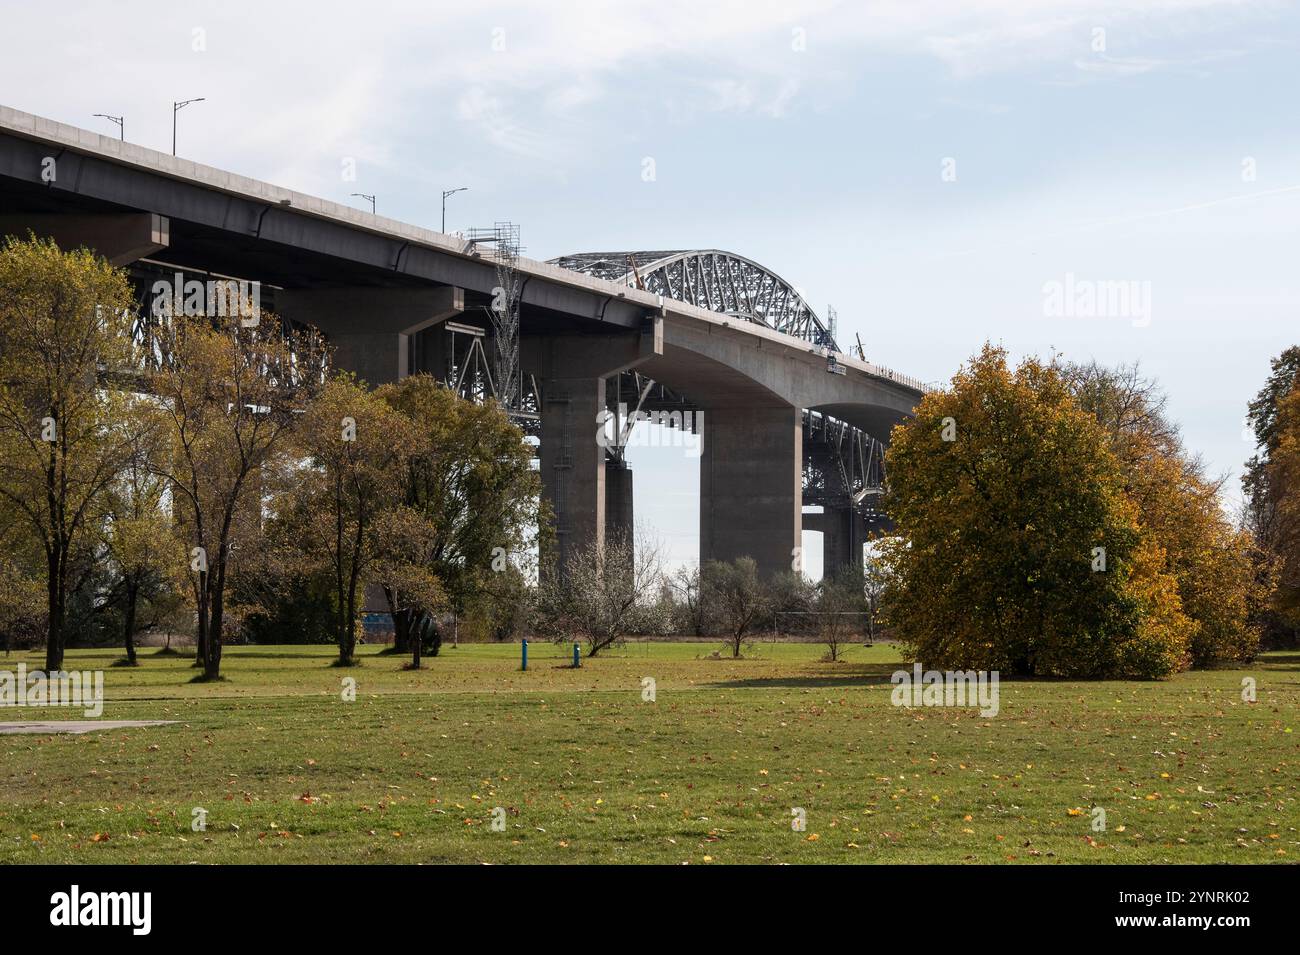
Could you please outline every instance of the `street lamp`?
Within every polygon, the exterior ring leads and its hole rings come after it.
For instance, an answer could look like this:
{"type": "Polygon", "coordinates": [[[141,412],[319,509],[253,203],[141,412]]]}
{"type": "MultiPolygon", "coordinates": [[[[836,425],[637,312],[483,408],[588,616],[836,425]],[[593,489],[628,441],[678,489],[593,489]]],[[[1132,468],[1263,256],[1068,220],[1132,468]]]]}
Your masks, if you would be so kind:
{"type": "Polygon", "coordinates": [[[461,191],[467,191],[468,187],[459,187],[452,189],[442,191],[442,227],[441,231],[445,234],[446,230],[446,201],[449,196],[461,191]]]}
{"type": "Polygon", "coordinates": [[[197,98],[184,101],[174,101],[173,106],[173,156],[176,156],[176,128],[177,124],[176,115],[179,110],[192,103],[205,101],[205,98],[197,98]]]}
{"type": "Polygon", "coordinates": [[[96,117],[105,118],[119,126],[121,140],[124,141],[124,117],[120,116],[115,116],[108,114],[92,114],[96,117]]]}
{"type": "Polygon", "coordinates": [[[374,195],[359,193],[352,193],[351,196],[358,197],[368,200],[372,207],[372,216],[376,211],[376,196],[374,195]]]}

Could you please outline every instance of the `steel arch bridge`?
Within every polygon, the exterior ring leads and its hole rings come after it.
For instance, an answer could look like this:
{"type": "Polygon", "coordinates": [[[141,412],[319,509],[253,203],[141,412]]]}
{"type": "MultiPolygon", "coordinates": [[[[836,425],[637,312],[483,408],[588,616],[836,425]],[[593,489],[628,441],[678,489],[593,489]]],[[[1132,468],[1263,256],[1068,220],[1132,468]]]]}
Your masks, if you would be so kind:
{"type": "Polygon", "coordinates": [[[552,264],[743,319],[835,351],[840,350],[831,333],[797,289],[775,273],[752,260],[728,251],[702,250],[607,252],[579,253],[548,260],[552,264]]]}
{"type": "MultiPolygon", "coordinates": [[[[776,273],[736,253],[714,250],[693,250],[578,253],[551,259],[549,263],[767,326],[832,351],[839,351],[833,336],[799,292],[776,273]]],[[[851,425],[814,410],[803,409],[803,504],[855,511],[873,527],[883,519],[878,506],[884,483],[884,444],[879,439],[851,425]]],[[[691,400],[634,371],[624,372],[609,397],[616,405],[626,394],[638,410],[683,410],[694,407],[691,400]]],[[[621,448],[610,451],[615,458],[622,454],[621,448]]]]}

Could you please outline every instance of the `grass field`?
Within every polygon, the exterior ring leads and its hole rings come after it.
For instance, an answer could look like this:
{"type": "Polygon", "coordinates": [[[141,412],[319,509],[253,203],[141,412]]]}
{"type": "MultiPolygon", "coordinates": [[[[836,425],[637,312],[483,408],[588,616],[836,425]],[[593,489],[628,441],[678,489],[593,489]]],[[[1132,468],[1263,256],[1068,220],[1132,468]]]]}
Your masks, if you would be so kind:
{"type": "MultiPolygon", "coordinates": [[[[529,672],[518,671],[518,646],[461,645],[413,673],[369,647],[357,669],[330,669],[331,648],[253,647],[226,650],[224,684],[192,685],[188,658],[142,655],[140,668],[109,668],[117,653],[70,651],[66,669],[105,669],[105,719],[168,719],[176,725],[69,735],[0,735],[0,862],[203,862],[827,863],[1292,862],[1300,858],[1300,720],[1300,655],[1273,654],[1247,669],[1186,674],[1162,683],[1002,682],[999,715],[986,719],[973,709],[908,709],[891,706],[889,678],[899,659],[892,647],[854,648],[842,664],[820,662],[818,645],[759,644],[746,660],[710,659],[712,644],[636,643],[569,670],[561,647],[533,644],[529,672]],[[1257,679],[1258,703],[1240,699],[1245,676],[1257,679]],[[191,831],[193,808],[207,809],[207,832],[191,831]],[[643,703],[641,680],[655,678],[657,701],[643,703]],[[341,699],[345,678],[358,681],[355,703],[341,699]],[[1094,805],[1106,810],[1106,831],[1092,830],[1094,805]],[[491,828],[493,808],[506,809],[506,831],[491,828]],[[806,811],[807,831],[791,830],[795,807],[806,811]]],[[[80,709],[0,709],[0,721],[82,719],[80,709]]],[[[0,656],[0,669],[40,668],[39,655],[0,656]]]]}

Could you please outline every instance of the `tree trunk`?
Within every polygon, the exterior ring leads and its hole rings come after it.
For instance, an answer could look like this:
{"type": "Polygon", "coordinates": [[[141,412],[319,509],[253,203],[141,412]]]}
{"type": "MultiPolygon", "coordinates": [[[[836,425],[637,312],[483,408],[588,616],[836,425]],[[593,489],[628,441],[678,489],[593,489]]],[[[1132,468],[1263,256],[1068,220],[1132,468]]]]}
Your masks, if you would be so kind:
{"type": "Polygon", "coordinates": [[[409,612],[397,609],[397,597],[391,588],[385,586],[383,589],[389,608],[394,630],[394,652],[404,654],[410,651],[410,627],[409,612]]]}
{"type": "Polygon", "coordinates": [[[338,649],[338,665],[349,665],[351,661],[351,649],[349,645],[349,635],[346,625],[346,608],[340,603],[336,612],[335,626],[336,638],[338,649]]]}
{"type": "Polygon", "coordinates": [[[124,631],[124,639],[126,658],[130,665],[136,665],[136,651],[134,641],[134,632],[137,606],[138,586],[133,582],[128,584],[127,588],[124,631]]]}
{"type": "Polygon", "coordinates": [[[392,614],[394,629],[394,651],[403,654],[411,651],[411,637],[410,614],[406,611],[397,611],[392,614]]]}
{"type": "Polygon", "coordinates": [[[346,666],[355,663],[355,657],[356,637],[354,621],[354,610],[350,603],[341,610],[342,618],[339,622],[338,636],[339,640],[339,663],[346,666]]]}
{"type": "Polygon", "coordinates": [[[197,623],[195,639],[195,655],[194,666],[202,666],[206,656],[207,636],[209,624],[209,612],[207,588],[205,577],[206,573],[200,575],[200,582],[196,592],[196,615],[197,623]]]}
{"type": "Polygon", "coordinates": [[[63,584],[60,555],[57,550],[49,555],[47,563],[48,571],[47,585],[48,609],[46,672],[51,673],[62,669],[64,646],[64,624],[65,620],[63,594],[63,584]]]}
{"type": "Polygon", "coordinates": [[[198,573],[198,583],[196,589],[196,616],[197,620],[196,631],[195,667],[201,667],[206,666],[208,635],[210,624],[210,612],[206,570],[198,573]]]}
{"type": "Polygon", "coordinates": [[[349,625],[349,613],[346,594],[340,577],[336,582],[335,634],[339,652],[338,664],[348,666],[351,662],[351,629],[349,625]]]}
{"type": "Polygon", "coordinates": [[[214,680],[219,678],[222,647],[223,607],[223,596],[220,577],[211,599],[211,611],[210,624],[208,629],[204,662],[204,679],[214,680]]]}
{"type": "Polygon", "coordinates": [[[422,664],[422,657],[423,643],[422,636],[418,633],[411,639],[409,625],[408,623],[407,632],[412,654],[412,669],[419,669],[422,664]]]}

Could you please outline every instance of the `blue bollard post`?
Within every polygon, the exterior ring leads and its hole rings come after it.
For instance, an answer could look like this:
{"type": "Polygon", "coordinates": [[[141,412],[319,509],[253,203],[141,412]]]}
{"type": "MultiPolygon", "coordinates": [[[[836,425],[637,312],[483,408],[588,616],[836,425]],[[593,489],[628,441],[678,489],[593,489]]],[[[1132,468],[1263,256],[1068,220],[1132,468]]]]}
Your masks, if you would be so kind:
{"type": "Polygon", "coordinates": [[[521,670],[526,672],[528,663],[528,643],[527,639],[522,639],[521,644],[521,670]]]}
{"type": "Polygon", "coordinates": [[[580,650],[579,645],[576,641],[573,646],[573,664],[574,668],[580,668],[580,650]]]}

